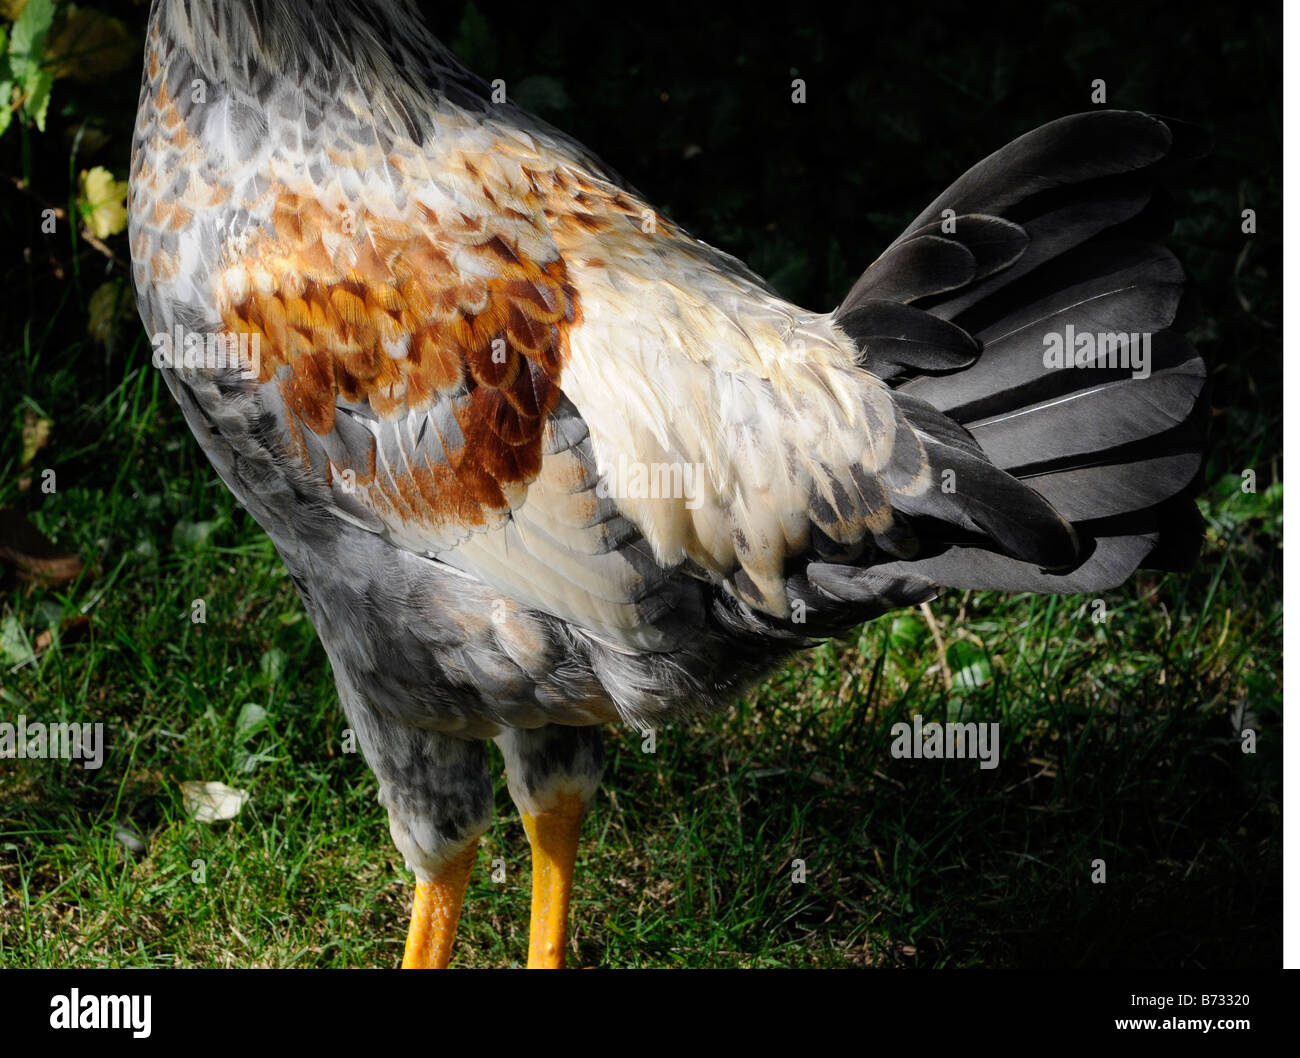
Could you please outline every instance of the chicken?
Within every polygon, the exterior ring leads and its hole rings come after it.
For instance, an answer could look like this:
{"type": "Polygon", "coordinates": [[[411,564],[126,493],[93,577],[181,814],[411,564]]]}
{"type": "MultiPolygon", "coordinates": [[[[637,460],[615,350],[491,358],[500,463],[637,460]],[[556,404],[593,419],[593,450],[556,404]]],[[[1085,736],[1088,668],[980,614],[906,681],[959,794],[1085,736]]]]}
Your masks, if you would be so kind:
{"type": "Polygon", "coordinates": [[[1141,564],[1169,566],[1194,557],[1201,533],[1191,500],[1201,460],[1196,415],[1205,367],[1173,326],[1184,276],[1174,257],[1135,228],[1162,166],[1187,151],[1188,130],[1144,114],[1098,111],[1064,118],[1025,135],[962,175],[875,261],[831,314],[797,308],[739,263],[664,218],[582,146],[493,93],[431,36],[408,1],[153,0],[130,178],[130,242],[136,299],[168,386],[219,476],[272,538],[330,659],[342,706],[378,782],[394,843],[418,879],[403,966],[446,966],[476,848],[493,810],[485,740],[498,743],[534,856],[529,966],[562,966],[578,830],[603,773],[602,723],[650,727],[723,708],[748,684],[801,647],[948,588],[1094,593],[1120,584],[1141,564]]]}

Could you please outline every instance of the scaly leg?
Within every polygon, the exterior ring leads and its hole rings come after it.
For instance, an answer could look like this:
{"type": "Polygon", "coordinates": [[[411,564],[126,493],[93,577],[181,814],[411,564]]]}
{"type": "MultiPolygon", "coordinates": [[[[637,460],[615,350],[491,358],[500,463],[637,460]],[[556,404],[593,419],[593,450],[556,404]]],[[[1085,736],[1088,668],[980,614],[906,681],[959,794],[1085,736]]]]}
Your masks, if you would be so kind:
{"type": "Polygon", "coordinates": [[[478,842],[476,838],[466,849],[450,858],[443,871],[430,880],[418,880],[402,964],[402,969],[445,969],[448,964],[465,892],[476,855],[478,842]]]}
{"type": "Polygon", "coordinates": [[[566,936],[574,866],[581,824],[587,805],[578,797],[561,793],[554,808],[535,815],[524,813],[522,817],[532,851],[532,895],[528,968],[563,968],[566,936]]]}
{"type": "Polygon", "coordinates": [[[604,760],[603,741],[600,729],[552,725],[538,729],[511,731],[496,738],[504,754],[511,798],[520,810],[532,851],[533,878],[528,968],[563,968],[573,873],[581,821],[598,788],[604,760]]]}

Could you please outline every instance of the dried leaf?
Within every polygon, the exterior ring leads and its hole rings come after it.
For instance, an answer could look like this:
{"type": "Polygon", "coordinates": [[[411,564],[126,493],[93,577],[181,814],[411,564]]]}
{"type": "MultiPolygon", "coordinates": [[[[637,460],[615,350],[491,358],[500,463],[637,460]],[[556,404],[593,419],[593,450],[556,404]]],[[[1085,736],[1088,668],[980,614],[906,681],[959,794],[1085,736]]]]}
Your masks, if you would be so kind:
{"type": "Polygon", "coordinates": [[[112,339],[118,314],[120,291],[120,284],[114,279],[100,285],[91,296],[88,305],[88,317],[87,330],[92,339],[101,346],[107,347],[112,339]]]}
{"type": "MultiPolygon", "coordinates": [[[[89,630],[89,618],[83,614],[66,620],[60,624],[58,634],[58,644],[63,645],[68,645],[84,639],[89,630]]],[[[55,636],[52,628],[47,628],[37,635],[34,645],[35,653],[39,655],[55,644],[55,636]]]]}
{"type": "Polygon", "coordinates": [[[214,781],[204,782],[186,781],[180,783],[186,812],[196,821],[208,823],[235,818],[250,797],[247,791],[230,787],[223,783],[214,781]]]}
{"type": "Polygon", "coordinates": [[[96,81],[124,67],[132,60],[134,52],[125,25],[118,19],[98,10],[70,4],[66,9],[58,29],[47,41],[46,56],[55,78],[69,77],[81,81],[96,81]]]}
{"type": "Polygon", "coordinates": [[[0,562],[15,566],[20,581],[51,587],[60,586],[74,581],[83,574],[85,567],[79,556],[59,548],[32,525],[22,513],[11,507],[1,507],[0,512],[0,562]]]}

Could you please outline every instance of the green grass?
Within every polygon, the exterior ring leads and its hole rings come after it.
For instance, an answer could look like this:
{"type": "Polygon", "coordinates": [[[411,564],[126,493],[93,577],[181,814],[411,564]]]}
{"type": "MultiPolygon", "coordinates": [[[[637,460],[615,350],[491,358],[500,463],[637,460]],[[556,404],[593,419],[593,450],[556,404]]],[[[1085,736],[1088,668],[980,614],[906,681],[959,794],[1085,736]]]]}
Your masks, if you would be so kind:
{"type": "MultiPolygon", "coordinates": [[[[1108,621],[1094,623],[1090,599],[950,593],[933,605],[934,628],[916,611],[893,615],[802,656],[713,720],[661,731],[652,755],[633,731],[610,729],[606,784],[583,830],[570,964],[589,966],[1270,966],[1280,960],[1280,485],[1251,496],[1220,466],[1204,505],[1211,527],[1202,562],[1187,576],[1142,575],[1105,599],[1108,621]],[[892,759],[890,726],[913,715],[1000,722],[1002,765],[892,759]],[[1254,756],[1239,749],[1242,717],[1261,734],[1254,756]],[[1090,882],[1095,858],[1107,864],[1105,885],[1090,882]],[[791,882],[794,859],[806,862],[806,882],[791,882]]],[[[363,759],[340,751],[342,723],[326,658],[269,542],[209,470],[138,342],[125,354],[117,379],[94,370],[94,351],[75,347],[53,362],[29,342],[0,386],[0,405],[51,418],[54,438],[32,469],[56,466],[57,492],[22,489],[17,428],[0,434],[0,503],[18,506],[50,537],[91,561],[81,581],[56,591],[9,584],[0,599],[0,718],[104,722],[111,748],[99,772],[64,762],[8,760],[0,768],[0,966],[394,966],[400,959],[411,880],[393,848],[363,759]],[[252,792],[237,820],[204,825],[186,817],[178,782],[216,779],[252,792]],[[28,655],[38,634],[84,613],[86,636],[28,655]],[[265,724],[238,732],[237,717],[248,702],[266,710],[265,724]],[[113,836],[120,824],[142,837],[147,851],[135,854],[113,836]],[[191,623],[191,604],[205,600],[207,623],[191,623]]],[[[496,823],[485,838],[461,923],[457,965],[516,966],[527,953],[528,844],[500,779],[496,823]],[[489,864],[500,858],[507,881],[492,883],[489,864]]]]}

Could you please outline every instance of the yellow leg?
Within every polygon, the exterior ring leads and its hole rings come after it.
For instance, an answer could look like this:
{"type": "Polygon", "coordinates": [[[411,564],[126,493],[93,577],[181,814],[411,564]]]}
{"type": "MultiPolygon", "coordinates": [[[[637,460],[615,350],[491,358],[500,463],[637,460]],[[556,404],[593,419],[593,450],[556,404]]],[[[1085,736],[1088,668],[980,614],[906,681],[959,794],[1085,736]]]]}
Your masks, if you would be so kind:
{"type": "Polygon", "coordinates": [[[574,866],[580,828],[587,807],[580,798],[562,794],[556,807],[536,816],[523,813],[523,822],[530,841],[533,867],[532,902],[528,968],[563,968],[567,923],[574,866]]]}
{"type": "Polygon", "coordinates": [[[404,969],[442,969],[447,967],[467,884],[477,854],[477,840],[463,851],[448,861],[442,873],[430,882],[418,880],[402,965],[404,969]]]}

